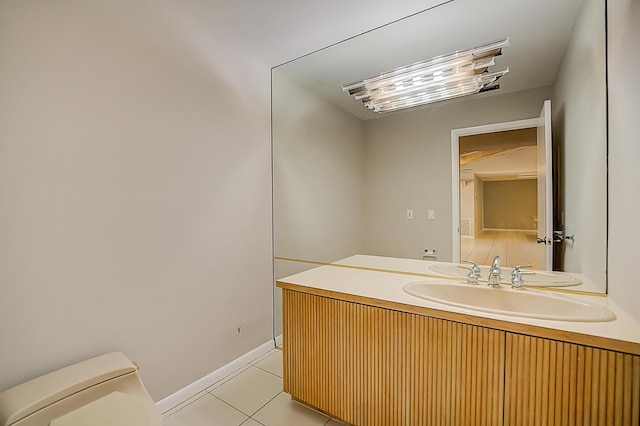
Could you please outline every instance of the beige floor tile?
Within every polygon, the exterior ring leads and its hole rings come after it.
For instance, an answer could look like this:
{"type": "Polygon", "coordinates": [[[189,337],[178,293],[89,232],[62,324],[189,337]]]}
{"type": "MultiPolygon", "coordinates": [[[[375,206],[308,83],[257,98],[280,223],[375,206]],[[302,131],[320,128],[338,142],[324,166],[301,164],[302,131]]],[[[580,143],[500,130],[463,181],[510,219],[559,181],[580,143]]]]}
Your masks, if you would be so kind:
{"type": "Polygon", "coordinates": [[[274,349],[265,356],[256,361],[254,365],[259,368],[267,371],[278,376],[279,377],[283,377],[283,363],[282,350],[274,349]]]}
{"type": "Polygon", "coordinates": [[[324,426],[339,426],[344,425],[344,424],[336,420],[332,419],[324,426]]]}
{"type": "Polygon", "coordinates": [[[219,385],[208,392],[250,416],[266,404],[277,395],[282,389],[282,379],[272,374],[254,366],[250,366],[232,379],[219,385]]]}
{"type": "Polygon", "coordinates": [[[325,416],[291,400],[290,396],[286,393],[282,392],[254,415],[251,417],[266,426],[321,426],[326,424],[329,419],[325,416]]]}
{"type": "Polygon", "coordinates": [[[247,420],[248,416],[235,409],[224,402],[209,394],[205,393],[202,397],[196,400],[168,417],[164,419],[164,426],[238,426],[247,420]]]}

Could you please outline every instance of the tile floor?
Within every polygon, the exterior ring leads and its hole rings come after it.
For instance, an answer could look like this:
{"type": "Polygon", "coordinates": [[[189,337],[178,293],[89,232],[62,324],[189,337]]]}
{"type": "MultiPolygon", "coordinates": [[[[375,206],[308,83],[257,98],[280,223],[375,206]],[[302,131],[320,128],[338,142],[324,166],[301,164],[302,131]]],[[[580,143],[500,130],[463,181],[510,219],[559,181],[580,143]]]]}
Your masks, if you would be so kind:
{"type": "Polygon", "coordinates": [[[165,426],[299,426],[338,426],[340,423],[292,401],[289,395],[282,391],[282,352],[280,348],[276,348],[221,380],[217,383],[163,414],[165,426]]]}
{"type": "Polygon", "coordinates": [[[536,241],[537,237],[536,231],[488,231],[484,230],[475,239],[471,238],[461,238],[461,259],[466,260],[473,261],[481,265],[490,265],[494,256],[500,255],[502,259],[502,266],[532,265],[532,269],[540,269],[537,254],[538,246],[536,241]]]}

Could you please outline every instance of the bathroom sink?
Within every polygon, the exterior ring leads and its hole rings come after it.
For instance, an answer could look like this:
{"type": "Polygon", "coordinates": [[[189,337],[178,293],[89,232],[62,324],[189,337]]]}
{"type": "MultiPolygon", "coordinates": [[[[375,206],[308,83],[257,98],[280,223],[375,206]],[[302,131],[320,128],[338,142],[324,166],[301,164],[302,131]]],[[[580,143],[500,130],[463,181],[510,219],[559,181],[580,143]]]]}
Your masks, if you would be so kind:
{"type": "Polygon", "coordinates": [[[492,288],[482,284],[476,285],[471,285],[464,283],[448,283],[423,281],[406,284],[403,289],[408,294],[424,299],[453,306],[479,311],[513,316],[561,321],[584,322],[598,322],[611,321],[616,318],[614,314],[606,308],[561,295],[545,294],[535,290],[514,290],[505,286],[498,288],[492,288]]]}
{"type": "MultiPolygon", "coordinates": [[[[541,287],[564,287],[582,284],[582,281],[568,274],[554,271],[546,271],[522,269],[524,271],[536,272],[534,275],[527,275],[523,276],[526,285],[541,287]]],[[[433,271],[448,276],[460,278],[466,278],[469,271],[470,264],[443,263],[428,266],[433,271]]],[[[501,273],[501,281],[505,283],[509,283],[511,279],[511,271],[513,268],[503,266],[501,273]]],[[[485,282],[489,274],[489,266],[479,266],[481,272],[480,276],[485,282]]]]}

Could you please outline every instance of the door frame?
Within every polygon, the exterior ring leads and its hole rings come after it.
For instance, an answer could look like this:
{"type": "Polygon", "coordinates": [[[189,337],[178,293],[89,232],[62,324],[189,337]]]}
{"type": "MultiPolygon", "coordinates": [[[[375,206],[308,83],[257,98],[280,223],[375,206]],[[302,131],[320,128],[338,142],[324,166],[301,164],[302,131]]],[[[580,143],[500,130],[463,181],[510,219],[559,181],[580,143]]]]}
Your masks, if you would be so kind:
{"type": "Polygon", "coordinates": [[[515,130],[538,127],[540,124],[540,118],[531,118],[522,120],[503,122],[457,129],[451,129],[452,189],[452,262],[456,263],[460,263],[460,240],[460,188],[459,165],[459,137],[466,136],[498,132],[502,131],[515,130]]]}

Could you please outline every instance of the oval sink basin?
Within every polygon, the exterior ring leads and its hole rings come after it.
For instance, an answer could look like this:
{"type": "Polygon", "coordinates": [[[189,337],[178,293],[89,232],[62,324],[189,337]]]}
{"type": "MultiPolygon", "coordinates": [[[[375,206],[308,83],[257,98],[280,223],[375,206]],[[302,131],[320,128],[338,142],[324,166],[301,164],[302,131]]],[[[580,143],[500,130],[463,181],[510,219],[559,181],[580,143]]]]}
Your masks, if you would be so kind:
{"type": "Polygon", "coordinates": [[[492,288],[482,284],[474,285],[459,283],[449,283],[421,281],[406,284],[403,289],[408,294],[424,299],[453,306],[479,311],[512,316],[562,321],[583,322],[601,322],[614,320],[616,316],[609,310],[601,306],[557,295],[543,294],[534,290],[514,290],[506,287],[492,288]]]}
{"type": "MultiPolygon", "coordinates": [[[[533,270],[523,269],[523,271],[530,271],[536,273],[533,275],[523,275],[525,285],[540,287],[562,287],[580,285],[582,281],[568,274],[562,272],[533,270]]],[[[448,276],[459,278],[467,278],[469,264],[458,264],[454,263],[448,264],[444,263],[431,265],[428,267],[433,271],[448,276]]],[[[513,268],[507,267],[502,267],[501,276],[502,283],[510,283],[511,277],[511,272],[513,268]]],[[[481,271],[481,277],[486,283],[486,278],[489,274],[489,266],[479,266],[481,271]]]]}

